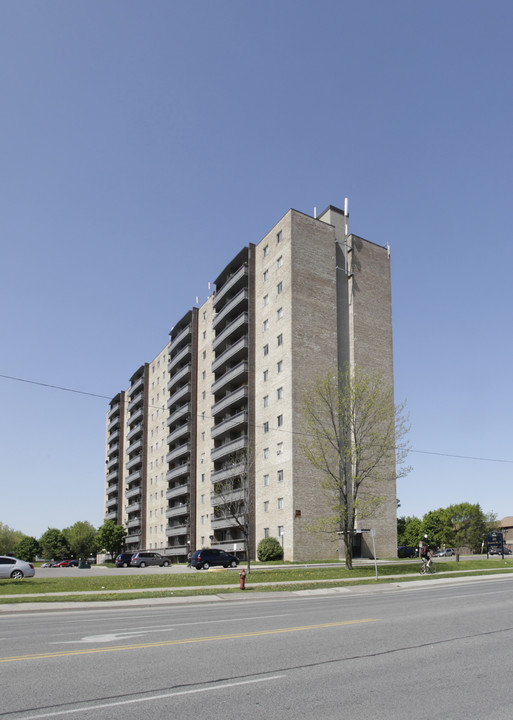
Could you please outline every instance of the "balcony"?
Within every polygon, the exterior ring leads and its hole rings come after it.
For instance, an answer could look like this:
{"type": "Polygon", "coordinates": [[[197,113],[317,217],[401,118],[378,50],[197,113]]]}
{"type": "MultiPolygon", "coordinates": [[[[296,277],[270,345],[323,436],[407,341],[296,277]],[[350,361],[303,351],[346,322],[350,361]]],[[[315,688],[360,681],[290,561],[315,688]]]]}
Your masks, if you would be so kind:
{"type": "Polygon", "coordinates": [[[141,374],[137,380],[131,385],[130,390],[130,397],[133,398],[138,389],[143,387],[144,383],[144,374],[141,374]]]}
{"type": "Polygon", "coordinates": [[[169,481],[174,479],[183,475],[188,475],[190,471],[190,463],[187,462],[181,465],[171,469],[167,471],[166,476],[166,480],[169,481]]]}
{"type": "Polygon", "coordinates": [[[120,403],[116,402],[111,408],[107,415],[108,419],[111,419],[115,414],[119,412],[120,408],[120,403]]]}
{"type": "Polygon", "coordinates": [[[116,430],[108,434],[108,440],[109,444],[111,444],[119,438],[119,429],[116,429],[116,430]]]}
{"type": "Polygon", "coordinates": [[[212,323],[214,330],[223,321],[229,319],[231,314],[235,313],[238,307],[243,304],[247,306],[248,295],[249,295],[247,288],[243,288],[236,296],[229,300],[226,304],[215,316],[212,323]]]}
{"type": "Polygon", "coordinates": [[[185,436],[189,434],[190,430],[190,427],[188,423],[186,423],[176,428],[172,433],[167,436],[167,444],[170,445],[178,439],[185,436]]]}
{"type": "Polygon", "coordinates": [[[117,521],[117,512],[118,511],[114,510],[106,513],[104,517],[105,520],[112,520],[117,521]]]}
{"type": "Polygon", "coordinates": [[[247,413],[244,411],[242,411],[232,416],[214,426],[211,430],[211,437],[216,438],[242,425],[247,423],[247,413]]]}
{"type": "Polygon", "coordinates": [[[135,502],[130,503],[132,504],[127,505],[125,509],[127,514],[131,514],[140,511],[142,506],[141,502],[137,501],[135,502]]]}
{"type": "Polygon", "coordinates": [[[244,463],[235,463],[227,467],[220,470],[215,471],[211,473],[211,482],[214,483],[224,481],[231,478],[241,475],[245,470],[244,463]]]}
{"type": "Polygon", "coordinates": [[[117,494],[118,490],[119,487],[117,482],[110,484],[107,487],[106,492],[107,496],[111,495],[115,493],[117,494]]]}
{"type": "Polygon", "coordinates": [[[128,420],[128,424],[131,430],[136,422],[141,422],[143,418],[143,411],[142,407],[139,407],[133,414],[129,416],[128,420]]]}
{"type": "Polygon", "coordinates": [[[118,414],[117,416],[112,419],[107,428],[107,429],[109,433],[120,424],[120,418],[118,414]]]}
{"type": "Polygon", "coordinates": [[[164,553],[168,556],[178,557],[179,556],[183,556],[187,555],[190,549],[189,545],[177,544],[175,545],[167,546],[164,553]]]}
{"type": "Polygon", "coordinates": [[[136,518],[131,519],[126,522],[126,527],[129,528],[140,527],[141,523],[141,521],[140,517],[136,517],[136,518]]]}
{"type": "Polygon", "coordinates": [[[233,455],[246,447],[247,443],[248,436],[244,435],[236,439],[229,441],[216,448],[211,451],[211,460],[216,461],[225,456],[233,455]]]}
{"type": "Polygon", "coordinates": [[[190,453],[191,446],[189,442],[176,448],[169,452],[166,456],[166,462],[168,463],[176,461],[179,458],[190,453]]]}
{"type": "Polygon", "coordinates": [[[186,378],[190,375],[191,371],[191,364],[189,363],[181,368],[177,370],[177,372],[172,376],[168,382],[167,388],[170,392],[174,386],[175,387],[182,379],[186,378]]]}
{"type": "Polygon", "coordinates": [[[119,451],[119,443],[117,442],[113,443],[109,442],[109,446],[107,452],[107,454],[110,458],[110,456],[117,455],[119,451]]]}
{"type": "Polygon", "coordinates": [[[169,353],[171,354],[185,341],[187,337],[191,335],[192,331],[192,324],[188,324],[183,330],[179,332],[175,338],[171,340],[169,347],[169,353]]]}
{"type": "Polygon", "coordinates": [[[181,504],[183,505],[174,506],[166,509],[166,517],[169,518],[182,516],[189,515],[189,506],[186,504],[181,504]]]}
{"type": "Polygon", "coordinates": [[[116,470],[113,470],[107,474],[106,479],[107,483],[109,483],[116,479],[118,479],[119,475],[119,469],[114,469],[116,470]]]}
{"type": "Polygon", "coordinates": [[[141,392],[136,395],[137,396],[131,396],[134,398],[129,402],[128,407],[128,413],[132,413],[134,409],[140,405],[142,405],[143,399],[143,393],[141,392]]]}
{"type": "Polygon", "coordinates": [[[126,536],[125,541],[125,545],[132,545],[137,544],[141,541],[140,540],[141,537],[139,533],[133,533],[135,534],[130,534],[126,536]]]}
{"type": "Polygon", "coordinates": [[[127,484],[129,484],[135,481],[142,479],[142,473],[141,469],[137,469],[130,473],[126,479],[127,484]]]}
{"type": "Polygon", "coordinates": [[[224,365],[231,360],[238,359],[247,358],[247,354],[249,345],[249,341],[248,336],[244,336],[228,347],[216,358],[212,364],[212,371],[216,372],[223,368],[224,365]]]}
{"type": "Polygon", "coordinates": [[[139,486],[126,490],[125,491],[125,495],[126,499],[128,499],[142,495],[141,494],[141,488],[139,486]]]}
{"type": "Polygon", "coordinates": [[[180,419],[189,415],[191,408],[190,403],[182,406],[175,411],[168,417],[167,422],[168,427],[172,425],[180,419]]]}
{"type": "Polygon", "coordinates": [[[126,469],[129,470],[142,465],[142,455],[140,454],[135,455],[135,456],[128,460],[126,464],[126,469]]]}
{"type": "Polygon", "coordinates": [[[240,501],[244,498],[244,488],[238,488],[233,490],[220,493],[211,492],[211,503],[212,507],[218,507],[228,503],[232,503],[240,501]]]}
{"type": "Polygon", "coordinates": [[[179,363],[190,355],[193,347],[189,344],[179,351],[175,356],[170,358],[168,365],[168,370],[171,374],[174,367],[176,367],[179,363]]]}
{"type": "Polygon", "coordinates": [[[248,269],[247,264],[239,268],[223,285],[221,289],[216,292],[213,303],[214,309],[219,305],[221,300],[225,297],[228,292],[236,288],[240,285],[247,285],[247,281],[248,269]]]}
{"type": "Polygon", "coordinates": [[[212,384],[211,389],[212,395],[218,393],[226,386],[239,381],[239,384],[247,378],[248,370],[248,362],[243,361],[223,374],[218,380],[212,384]]]}
{"type": "Polygon", "coordinates": [[[248,312],[243,312],[238,316],[225,328],[217,335],[212,344],[212,348],[215,350],[222,350],[225,343],[227,343],[231,336],[236,332],[247,327],[249,319],[248,312]]]}
{"type": "MultiPolygon", "coordinates": [[[[211,526],[212,530],[216,530],[229,528],[234,527],[239,527],[238,523],[237,523],[235,518],[230,515],[218,517],[211,520],[211,526]]],[[[242,515],[237,518],[241,524],[245,521],[242,515]]]]}
{"type": "Polygon", "coordinates": [[[106,464],[106,466],[109,471],[115,467],[117,467],[119,462],[119,457],[115,454],[106,464]]]}
{"type": "Polygon", "coordinates": [[[190,485],[187,481],[186,483],[169,488],[166,492],[166,497],[169,501],[174,498],[189,494],[190,490],[190,485]]]}
{"type": "Polygon", "coordinates": [[[118,503],[118,499],[117,494],[115,496],[111,497],[109,497],[106,503],[106,508],[110,509],[115,508],[116,508],[118,503]]]}
{"type": "Polygon", "coordinates": [[[183,525],[179,525],[171,527],[168,526],[166,529],[166,536],[169,537],[184,535],[187,535],[189,531],[189,527],[188,523],[183,525]]]}
{"type": "Polygon", "coordinates": [[[240,403],[248,397],[248,390],[247,386],[243,386],[230,393],[214,404],[211,408],[212,415],[215,416],[222,413],[233,404],[240,403]]]}
{"type": "Polygon", "coordinates": [[[126,451],[128,455],[132,455],[135,452],[140,449],[142,449],[142,439],[138,437],[133,443],[128,446],[127,451],[126,451]]]}
{"type": "Polygon", "coordinates": [[[167,407],[170,408],[175,405],[181,402],[189,399],[191,391],[191,383],[186,384],[173,393],[167,402],[167,407]]]}
{"type": "Polygon", "coordinates": [[[139,435],[142,435],[143,426],[142,423],[136,424],[138,425],[133,426],[127,436],[127,441],[129,442],[131,441],[139,435]]]}

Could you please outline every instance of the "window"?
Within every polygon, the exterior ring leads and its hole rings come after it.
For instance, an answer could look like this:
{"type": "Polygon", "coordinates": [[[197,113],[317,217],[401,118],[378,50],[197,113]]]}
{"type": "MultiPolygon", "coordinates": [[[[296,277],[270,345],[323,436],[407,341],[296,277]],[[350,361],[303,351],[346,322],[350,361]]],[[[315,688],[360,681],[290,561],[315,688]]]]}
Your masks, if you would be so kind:
{"type": "Polygon", "coordinates": [[[277,399],[279,400],[283,399],[283,393],[284,395],[283,387],[279,387],[277,390],[277,399]]]}
{"type": "Polygon", "coordinates": [[[268,459],[269,457],[269,448],[264,448],[263,453],[263,457],[264,459],[268,459]]]}
{"type": "Polygon", "coordinates": [[[264,512],[268,512],[269,508],[269,501],[264,501],[263,506],[263,508],[264,512]]]}
{"type": "Polygon", "coordinates": [[[206,331],[203,331],[203,339],[206,339],[206,331]]]}
{"type": "Polygon", "coordinates": [[[206,320],[207,315],[206,311],[203,311],[203,319],[206,320]]]}
{"type": "Polygon", "coordinates": [[[263,280],[265,283],[268,279],[269,275],[269,271],[267,270],[266,269],[263,273],[263,280]]]}
{"type": "Polygon", "coordinates": [[[278,498],[277,506],[279,510],[285,509],[284,508],[284,498],[278,498]]]}
{"type": "Polygon", "coordinates": [[[277,337],[277,345],[280,346],[283,344],[283,335],[281,332],[277,337]]]}
{"type": "Polygon", "coordinates": [[[269,297],[267,293],[263,298],[263,305],[266,306],[267,306],[269,301],[269,297]]]}
{"type": "Polygon", "coordinates": [[[277,260],[277,268],[278,268],[282,267],[283,263],[283,258],[281,255],[277,260]]]}
{"type": "Polygon", "coordinates": [[[268,355],[269,351],[269,346],[267,343],[263,348],[263,355],[266,356],[268,355]]]}
{"type": "Polygon", "coordinates": [[[279,427],[283,426],[283,415],[281,414],[277,416],[277,426],[279,427]]]}
{"type": "Polygon", "coordinates": [[[283,289],[283,285],[282,281],[280,281],[277,286],[277,294],[281,294],[283,289]]]}
{"type": "Polygon", "coordinates": [[[269,401],[269,397],[267,394],[263,399],[263,406],[266,407],[268,406],[269,401]]]}
{"type": "Polygon", "coordinates": [[[282,525],[278,526],[278,537],[281,537],[283,543],[284,527],[285,526],[280,526],[282,525]]]}
{"type": "Polygon", "coordinates": [[[282,231],[279,231],[277,234],[277,243],[280,243],[282,240],[282,231]]]}
{"type": "Polygon", "coordinates": [[[204,361],[206,358],[206,351],[204,350],[202,354],[202,357],[204,361]]]}
{"type": "Polygon", "coordinates": [[[206,397],[206,391],[202,391],[202,399],[204,400],[206,397]]]}
{"type": "Polygon", "coordinates": [[[205,480],[205,475],[203,472],[201,475],[201,482],[204,482],[205,480]]]}
{"type": "Polygon", "coordinates": [[[263,249],[263,253],[264,257],[268,256],[269,252],[269,247],[267,244],[263,249]]]}
{"type": "Polygon", "coordinates": [[[269,536],[269,528],[264,528],[264,538],[268,538],[269,536]]]}
{"type": "Polygon", "coordinates": [[[277,372],[280,373],[282,372],[283,368],[283,361],[279,361],[277,364],[277,372]]]}
{"type": "Polygon", "coordinates": [[[266,331],[269,329],[269,321],[267,318],[263,323],[263,330],[266,331]]]}
{"type": "Polygon", "coordinates": [[[202,379],[205,380],[206,378],[206,371],[204,371],[206,370],[202,371],[202,379]]]}
{"type": "Polygon", "coordinates": [[[277,480],[278,482],[282,482],[283,480],[283,469],[281,469],[277,471],[277,480]]]}
{"type": "Polygon", "coordinates": [[[269,372],[267,369],[263,371],[263,380],[265,383],[268,379],[269,377],[269,372]]]}
{"type": "Polygon", "coordinates": [[[279,442],[278,444],[277,442],[277,454],[279,455],[283,453],[283,442],[279,442]]]}
{"type": "Polygon", "coordinates": [[[268,433],[269,431],[269,421],[268,423],[267,421],[263,423],[263,431],[264,433],[268,433]]]}
{"type": "Polygon", "coordinates": [[[279,308],[277,312],[277,319],[279,320],[283,318],[283,308],[279,308]]]}
{"type": "Polygon", "coordinates": [[[268,486],[269,484],[269,474],[264,474],[263,478],[263,482],[264,486],[268,486]]]}

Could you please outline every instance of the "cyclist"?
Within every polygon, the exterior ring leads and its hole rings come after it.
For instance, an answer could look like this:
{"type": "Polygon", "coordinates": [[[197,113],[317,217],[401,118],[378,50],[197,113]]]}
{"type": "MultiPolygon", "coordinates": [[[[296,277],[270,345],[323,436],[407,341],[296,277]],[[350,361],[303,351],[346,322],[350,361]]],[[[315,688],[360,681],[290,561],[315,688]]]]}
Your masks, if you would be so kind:
{"type": "Polygon", "coordinates": [[[421,557],[423,562],[429,570],[430,568],[431,570],[431,562],[432,558],[431,557],[430,548],[427,542],[428,541],[424,541],[421,548],[421,557]]]}

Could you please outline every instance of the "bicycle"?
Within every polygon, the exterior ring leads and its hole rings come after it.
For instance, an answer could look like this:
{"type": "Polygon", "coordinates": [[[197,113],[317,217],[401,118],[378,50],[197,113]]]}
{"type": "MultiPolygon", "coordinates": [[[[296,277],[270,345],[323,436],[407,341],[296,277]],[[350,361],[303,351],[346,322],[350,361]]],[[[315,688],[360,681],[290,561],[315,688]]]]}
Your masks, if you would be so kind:
{"type": "Polygon", "coordinates": [[[437,571],[435,563],[432,561],[428,566],[428,561],[424,559],[422,559],[422,561],[419,566],[419,573],[422,574],[435,574],[437,571]]]}

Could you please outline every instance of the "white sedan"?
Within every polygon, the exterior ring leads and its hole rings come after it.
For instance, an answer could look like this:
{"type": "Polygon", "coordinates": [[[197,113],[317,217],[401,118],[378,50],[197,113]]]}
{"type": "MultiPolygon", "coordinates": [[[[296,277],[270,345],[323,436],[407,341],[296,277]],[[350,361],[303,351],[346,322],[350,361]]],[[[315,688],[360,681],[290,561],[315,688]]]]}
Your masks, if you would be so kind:
{"type": "Polygon", "coordinates": [[[21,579],[25,577],[33,577],[35,574],[35,570],[32,564],[10,556],[0,556],[0,578],[21,579]]]}

